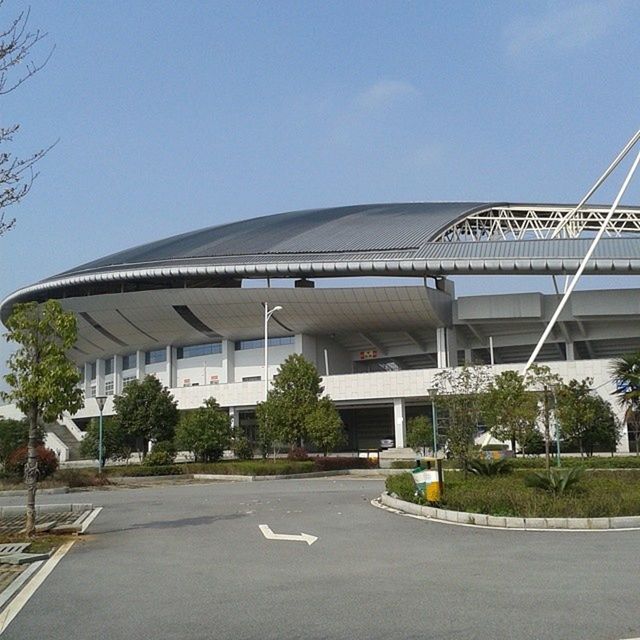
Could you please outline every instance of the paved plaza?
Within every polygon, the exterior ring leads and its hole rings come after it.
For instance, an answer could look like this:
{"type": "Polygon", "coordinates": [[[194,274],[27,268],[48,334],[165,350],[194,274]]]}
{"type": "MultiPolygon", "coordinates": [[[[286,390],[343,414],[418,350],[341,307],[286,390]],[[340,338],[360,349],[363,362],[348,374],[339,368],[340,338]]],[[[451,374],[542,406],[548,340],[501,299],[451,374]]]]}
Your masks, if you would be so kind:
{"type": "MultiPolygon", "coordinates": [[[[488,530],[422,521],[376,509],[369,502],[384,489],[382,481],[353,478],[327,478],[314,480],[167,486],[74,494],[74,500],[104,507],[85,535],[78,540],[7,628],[2,638],[17,640],[32,637],[66,640],[107,637],[111,640],[182,639],[395,638],[618,640],[640,636],[637,610],[639,589],[637,552],[640,532],[533,532],[488,530]]],[[[3,500],[3,504],[20,504],[19,497],[3,500]]],[[[42,496],[42,503],[57,498],[42,496]]]]}

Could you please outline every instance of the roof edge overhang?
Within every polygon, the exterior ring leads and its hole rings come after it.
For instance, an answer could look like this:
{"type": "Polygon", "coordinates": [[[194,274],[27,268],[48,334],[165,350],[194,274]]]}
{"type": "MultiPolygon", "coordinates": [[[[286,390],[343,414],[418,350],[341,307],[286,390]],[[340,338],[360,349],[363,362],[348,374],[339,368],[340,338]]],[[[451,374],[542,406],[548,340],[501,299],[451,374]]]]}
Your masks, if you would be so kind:
{"type": "MultiPolygon", "coordinates": [[[[113,284],[167,278],[221,277],[232,278],[304,278],[371,276],[394,277],[440,277],[450,275],[561,275],[574,273],[580,265],[580,258],[516,258],[437,258],[417,260],[408,260],[341,262],[292,262],[195,266],[188,265],[139,269],[135,268],[77,275],[51,279],[17,290],[5,298],[0,305],[0,316],[5,322],[14,304],[48,296],[55,298],[64,298],[64,288],[109,283],[113,284]]],[[[640,254],[637,259],[592,258],[584,271],[597,275],[629,274],[640,272],[640,254]]]]}

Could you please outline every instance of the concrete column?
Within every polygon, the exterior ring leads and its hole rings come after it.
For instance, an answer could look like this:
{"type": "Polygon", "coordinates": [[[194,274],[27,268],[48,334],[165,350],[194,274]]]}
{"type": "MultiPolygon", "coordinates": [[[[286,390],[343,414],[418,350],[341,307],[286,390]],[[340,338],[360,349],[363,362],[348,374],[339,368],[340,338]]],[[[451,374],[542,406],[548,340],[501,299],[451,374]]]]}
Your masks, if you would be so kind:
{"type": "Polygon", "coordinates": [[[222,340],[222,369],[220,383],[230,383],[235,381],[234,372],[235,374],[235,346],[234,341],[228,340],[222,340]]]}
{"type": "Polygon", "coordinates": [[[173,379],[173,371],[174,367],[173,365],[174,361],[172,355],[173,357],[172,347],[169,345],[165,347],[165,373],[166,385],[170,388],[174,388],[173,379]]]}
{"type": "Polygon", "coordinates": [[[464,351],[465,364],[469,365],[473,364],[473,360],[472,349],[468,348],[467,347],[464,351]]]}
{"type": "Polygon", "coordinates": [[[394,414],[395,440],[395,447],[400,448],[405,447],[406,436],[405,413],[405,401],[401,398],[397,398],[393,400],[394,414]]]}
{"type": "Polygon", "coordinates": [[[97,359],[96,364],[96,395],[101,396],[105,395],[105,359],[97,359]]]}
{"type": "Polygon", "coordinates": [[[138,350],[136,353],[136,378],[141,381],[145,376],[145,352],[138,350]]]}
{"type": "Polygon", "coordinates": [[[569,361],[573,361],[575,360],[574,353],[574,343],[572,342],[567,342],[565,343],[566,351],[566,360],[569,361]]]}
{"type": "Polygon", "coordinates": [[[113,368],[114,374],[114,395],[119,395],[122,391],[122,357],[118,355],[114,355],[114,360],[113,368]]]}
{"type": "Polygon", "coordinates": [[[91,363],[87,362],[84,366],[84,394],[85,398],[91,397],[90,389],[92,385],[91,372],[91,363]]]}

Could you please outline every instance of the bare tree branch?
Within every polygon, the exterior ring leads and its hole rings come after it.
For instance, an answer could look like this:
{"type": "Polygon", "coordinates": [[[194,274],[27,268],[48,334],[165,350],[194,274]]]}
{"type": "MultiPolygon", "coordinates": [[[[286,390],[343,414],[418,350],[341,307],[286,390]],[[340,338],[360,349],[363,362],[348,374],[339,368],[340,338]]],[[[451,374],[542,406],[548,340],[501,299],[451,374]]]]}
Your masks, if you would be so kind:
{"type": "MultiPolygon", "coordinates": [[[[32,52],[32,48],[48,35],[38,30],[31,32],[28,27],[30,9],[20,13],[4,31],[0,31],[0,96],[10,93],[43,68],[52,56],[55,46],[52,47],[42,62],[35,62],[29,58],[32,52]],[[17,65],[22,65],[24,71],[15,78],[13,73],[17,65]]],[[[15,226],[15,218],[6,216],[6,208],[21,201],[29,192],[34,180],[38,174],[34,170],[35,165],[57,142],[32,154],[25,158],[18,158],[6,149],[7,145],[13,141],[14,136],[19,130],[19,123],[0,128],[0,191],[0,237],[15,226]]],[[[0,0],[0,9],[4,1],[0,0]]]]}

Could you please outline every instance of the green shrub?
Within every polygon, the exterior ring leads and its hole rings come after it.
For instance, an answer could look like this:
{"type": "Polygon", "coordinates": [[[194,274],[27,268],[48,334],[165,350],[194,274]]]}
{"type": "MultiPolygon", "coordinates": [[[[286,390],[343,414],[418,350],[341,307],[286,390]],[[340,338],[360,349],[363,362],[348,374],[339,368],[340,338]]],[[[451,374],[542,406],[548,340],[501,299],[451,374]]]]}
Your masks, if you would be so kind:
{"type": "Polygon", "coordinates": [[[234,438],[232,447],[235,457],[239,460],[253,460],[254,454],[253,447],[246,437],[242,436],[238,436],[234,438]]]}
{"type": "Polygon", "coordinates": [[[488,459],[478,458],[469,460],[467,464],[467,470],[479,476],[492,476],[509,473],[511,470],[509,459],[505,458],[497,459],[488,459]]]}
{"type": "Polygon", "coordinates": [[[151,452],[147,454],[144,460],[144,465],[149,466],[166,466],[171,465],[174,463],[177,452],[175,445],[172,441],[161,441],[154,444],[151,452]]]}
{"type": "Polygon", "coordinates": [[[570,469],[553,468],[548,471],[542,472],[534,472],[525,476],[524,481],[526,486],[544,490],[557,495],[562,495],[564,492],[573,487],[579,482],[585,470],[580,467],[574,467],[570,469]]]}
{"type": "Polygon", "coordinates": [[[392,475],[387,477],[385,484],[387,492],[392,495],[396,495],[399,499],[420,504],[424,504],[424,498],[417,493],[415,482],[411,473],[401,473],[403,474],[392,475]]]}

